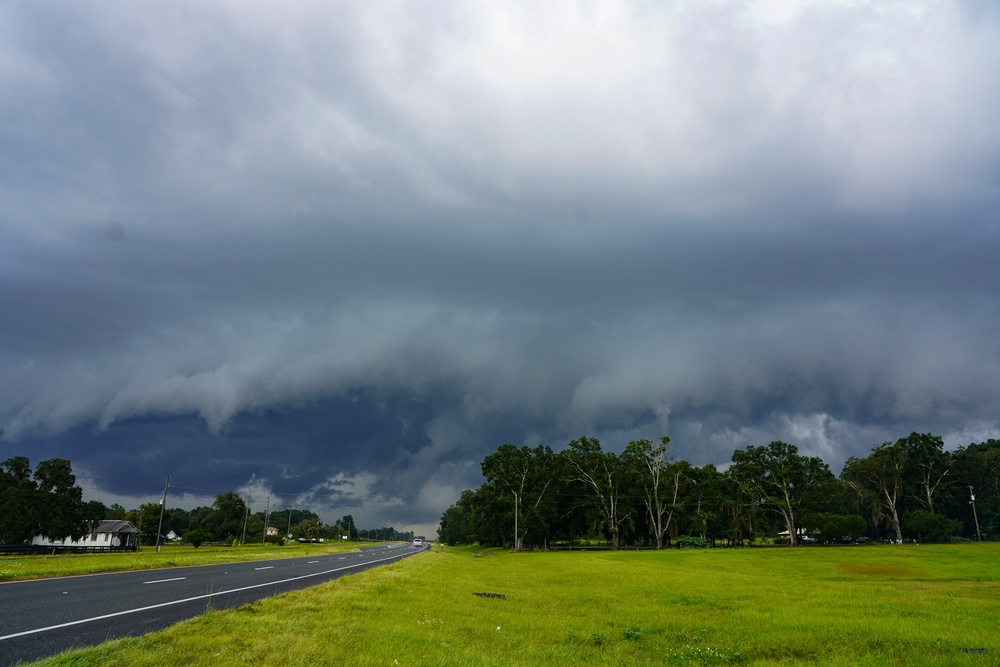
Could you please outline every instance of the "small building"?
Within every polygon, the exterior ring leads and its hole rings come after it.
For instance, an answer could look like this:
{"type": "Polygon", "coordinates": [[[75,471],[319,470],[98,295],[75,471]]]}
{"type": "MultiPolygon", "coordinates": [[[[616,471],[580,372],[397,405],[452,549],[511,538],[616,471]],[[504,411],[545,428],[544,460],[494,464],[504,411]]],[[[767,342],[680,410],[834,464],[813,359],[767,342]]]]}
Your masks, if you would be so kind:
{"type": "Polygon", "coordinates": [[[278,533],[278,527],[268,526],[266,530],[266,535],[269,536],[276,536],[278,533]]]}
{"type": "Polygon", "coordinates": [[[33,537],[30,544],[34,546],[53,546],[81,548],[100,550],[133,550],[137,548],[139,531],[129,521],[121,520],[104,520],[92,524],[90,532],[85,534],[76,540],[69,537],[53,539],[47,536],[37,535],[33,537]]]}

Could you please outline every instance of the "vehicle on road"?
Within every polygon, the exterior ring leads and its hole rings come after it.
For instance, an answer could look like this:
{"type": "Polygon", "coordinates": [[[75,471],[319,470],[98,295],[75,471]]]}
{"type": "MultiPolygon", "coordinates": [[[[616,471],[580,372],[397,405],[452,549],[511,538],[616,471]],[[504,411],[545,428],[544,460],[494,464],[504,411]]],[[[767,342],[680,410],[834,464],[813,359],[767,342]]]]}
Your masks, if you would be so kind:
{"type": "Polygon", "coordinates": [[[415,538],[412,542],[412,546],[418,547],[423,546],[423,540],[420,538],[415,538]]]}

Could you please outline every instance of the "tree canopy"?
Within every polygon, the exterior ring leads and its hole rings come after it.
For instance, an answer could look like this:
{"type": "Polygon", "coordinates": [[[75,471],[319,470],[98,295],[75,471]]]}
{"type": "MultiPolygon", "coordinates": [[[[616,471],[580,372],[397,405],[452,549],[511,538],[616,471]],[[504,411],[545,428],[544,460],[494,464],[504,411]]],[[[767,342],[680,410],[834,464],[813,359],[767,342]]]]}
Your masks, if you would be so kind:
{"type": "Polygon", "coordinates": [[[820,457],[802,455],[796,445],[780,441],[735,449],[730,466],[723,473],[710,464],[699,468],[670,457],[670,438],[631,441],[619,454],[604,448],[596,438],[581,436],[557,452],[544,445],[532,448],[504,444],[483,459],[483,485],[466,491],[442,516],[438,537],[447,544],[469,543],[525,549],[554,543],[606,543],[613,548],[645,545],[661,549],[675,542],[693,543],[685,535],[707,543],[741,544],[752,538],[769,536],[797,546],[805,535],[812,541],[841,541],[864,537],[899,542],[906,539],[946,540],[956,536],[975,537],[977,517],[984,536],[1000,535],[1000,441],[976,442],[952,452],[945,451],[940,436],[913,433],[896,441],[874,444],[868,456],[848,459],[839,479],[820,457]],[[975,515],[969,499],[973,489],[977,494],[975,515]]]}

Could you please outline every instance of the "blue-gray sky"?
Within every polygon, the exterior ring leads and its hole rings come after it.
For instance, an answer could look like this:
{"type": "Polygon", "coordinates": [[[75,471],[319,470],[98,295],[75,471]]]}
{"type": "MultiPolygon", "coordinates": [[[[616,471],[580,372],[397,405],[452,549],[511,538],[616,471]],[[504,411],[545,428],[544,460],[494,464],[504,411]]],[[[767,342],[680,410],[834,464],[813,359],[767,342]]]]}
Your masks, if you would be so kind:
{"type": "Polygon", "coordinates": [[[561,446],[584,433],[619,451],[630,439],[670,434],[676,457],[724,465],[735,448],[783,438],[839,470],[845,458],[915,430],[941,434],[950,448],[1000,435],[1000,9],[992,2],[923,1],[511,2],[173,2],[162,6],[42,1],[0,4],[0,456],[70,457],[89,498],[132,505],[158,497],[165,474],[172,474],[172,503],[190,507],[236,489],[255,505],[310,506],[330,520],[351,512],[360,525],[392,525],[432,533],[442,511],[479,480],[479,461],[501,443],[561,446]]]}

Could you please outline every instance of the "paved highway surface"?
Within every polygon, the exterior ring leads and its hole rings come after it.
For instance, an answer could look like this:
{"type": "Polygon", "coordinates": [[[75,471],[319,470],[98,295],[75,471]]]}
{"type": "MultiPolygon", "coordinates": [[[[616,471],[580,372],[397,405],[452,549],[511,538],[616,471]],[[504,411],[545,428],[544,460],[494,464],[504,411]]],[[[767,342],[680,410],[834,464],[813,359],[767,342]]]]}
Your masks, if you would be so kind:
{"type": "Polygon", "coordinates": [[[426,548],[403,544],[368,548],[361,551],[288,559],[115,573],[14,582],[0,584],[0,667],[32,661],[70,649],[98,644],[111,639],[144,634],[201,614],[207,609],[227,609],[280,593],[308,587],[411,555],[426,548]]]}

